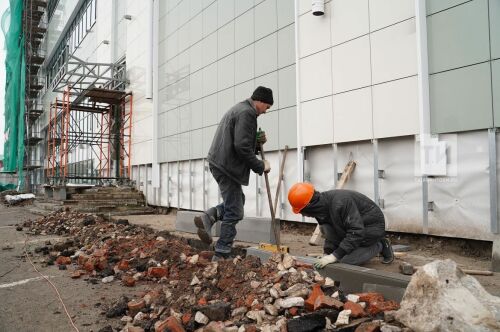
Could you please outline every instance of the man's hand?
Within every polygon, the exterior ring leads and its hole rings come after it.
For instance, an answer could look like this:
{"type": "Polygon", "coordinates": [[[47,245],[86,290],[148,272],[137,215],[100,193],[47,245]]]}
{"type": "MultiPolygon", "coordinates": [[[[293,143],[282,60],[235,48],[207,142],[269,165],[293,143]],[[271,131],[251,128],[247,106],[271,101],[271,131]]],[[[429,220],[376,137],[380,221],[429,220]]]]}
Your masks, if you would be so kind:
{"type": "Polygon", "coordinates": [[[265,173],[269,173],[271,169],[270,163],[266,160],[263,160],[264,164],[264,171],[265,173]]]}
{"type": "Polygon", "coordinates": [[[337,262],[337,258],[332,254],[328,255],[325,255],[314,263],[314,267],[317,269],[321,269],[325,267],[326,265],[337,262]]]}
{"type": "Polygon", "coordinates": [[[262,145],[266,143],[267,141],[266,133],[259,128],[259,130],[257,132],[257,142],[260,146],[261,143],[262,145]]]}

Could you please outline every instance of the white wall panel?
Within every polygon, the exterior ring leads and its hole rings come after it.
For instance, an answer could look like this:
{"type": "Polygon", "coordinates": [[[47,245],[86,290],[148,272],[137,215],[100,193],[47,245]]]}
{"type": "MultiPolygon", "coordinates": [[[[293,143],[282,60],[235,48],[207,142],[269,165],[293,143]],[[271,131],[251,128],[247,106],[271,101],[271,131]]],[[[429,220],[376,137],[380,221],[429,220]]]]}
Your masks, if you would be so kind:
{"type": "Polygon", "coordinates": [[[183,0],[179,2],[178,6],[178,10],[177,14],[179,15],[179,26],[182,26],[189,21],[190,17],[191,17],[190,4],[188,0],[183,0]]]}
{"type": "Polygon", "coordinates": [[[211,5],[204,10],[202,14],[203,28],[203,37],[205,37],[216,31],[218,27],[217,18],[217,12],[218,8],[217,3],[215,0],[211,5]]]}
{"type": "Polygon", "coordinates": [[[193,18],[189,23],[189,46],[193,45],[201,40],[202,38],[203,29],[202,14],[199,14],[193,18]]]}
{"type": "Polygon", "coordinates": [[[179,108],[179,132],[185,132],[191,130],[191,117],[192,119],[190,104],[187,104],[180,107],[179,108]]]}
{"type": "Polygon", "coordinates": [[[234,19],[234,12],[235,2],[232,0],[218,0],[218,24],[219,28],[223,26],[229,22],[234,19]]]}
{"type": "Polygon", "coordinates": [[[371,47],[373,84],[383,82],[417,74],[417,58],[415,20],[412,19],[378,31],[372,34],[371,41],[371,47]]]}
{"type": "Polygon", "coordinates": [[[204,66],[206,66],[216,61],[217,59],[217,33],[215,32],[202,40],[203,67],[204,66]]]}
{"type": "Polygon", "coordinates": [[[330,13],[326,9],[330,6],[325,6],[325,15],[320,16],[308,15],[299,16],[299,28],[300,47],[299,55],[302,57],[318,52],[330,47],[330,42],[331,38],[330,33],[330,13]]]}
{"type": "Polygon", "coordinates": [[[222,27],[218,31],[218,58],[222,58],[229,54],[234,52],[235,48],[235,29],[234,20],[222,27]]]}
{"type": "Polygon", "coordinates": [[[203,128],[203,155],[207,155],[213,140],[217,127],[218,126],[209,126],[211,127],[207,127],[203,128]]]}
{"type": "Polygon", "coordinates": [[[415,16],[415,8],[414,0],[369,0],[370,16],[370,25],[371,31],[377,30],[388,26],[397,22],[399,22],[415,16]]]}
{"type": "Polygon", "coordinates": [[[363,140],[373,138],[372,125],[371,89],[372,88],[364,88],[339,94],[333,96],[333,128],[334,142],[341,142],[363,140]]]}
{"type": "Polygon", "coordinates": [[[214,63],[202,69],[203,77],[203,95],[206,96],[217,92],[218,85],[217,84],[217,63],[214,63]]]}
{"type": "Polygon", "coordinates": [[[429,213],[429,233],[434,234],[439,234],[447,236],[491,240],[489,213],[489,179],[488,170],[489,166],[488,151],[488,139],[486,131],[480,131],[456,134],[440,135],[439,140],[448,141],[457,147],[458,157],[458,176],[437,178],[429,183],[429,200],[434,202],[434,211],[429,213]]]}
{"type": "Polygon", "coordinates": [[[226,57],[218,61],[217,65],[218,77],[218,88],[219,90],[228,88],[234,86],[235,70],[235,65],[234,54],[231,54],[226,57]]]}
{"type": "Polygon", "coordinates": [[[306,164],[305,173],[308,174],[309,181],[313,184],[316,190],[321,192],[334,189],[334,179],[336,175],[334,168],[334,153],[332,144],[306,148],[306,156],[307,160],[306,164]]]}
{"type": "Polygon", "coordinates": [[[202,189],[204,185],[203,182],[203,162],[202,158],[197,160],[193,160],[191,165],[192,175],[192,187],[196,189],[192,191],[192,196],[191,209],[200,211],[204,211],[203,203],[203,199],[204,193],[202,189]]]}
{"type": "Polygon", "coordinates": [[[194,101],[199,99],[202,98],[203,94],[203,71],[201,70],[196,72],[189,76],[189,82],[190,80],[189,89],[190,101],[194,101]]]}
{"type": "Polygon", "coordinates": [[[426,5],[427,13],[428,15],[433,14],[437,12],[442,11],[451,7],[453,7],[470,1],[468,0],[426,0],[427,4],[426,5]]]}
{"type": "Polygon", "coordinates": [[[203,64],[203,63],[202,42],[199,42],[190,47],[189,54],[190,72],[192,73],[202,68],[203,64]]]}
{"type": "MultiPolygon", "coordinates": [[[[206,156],[203,152],[203,134],[202,129],[198,129],[190,132],[190,158],[202,158],[206,156]]],[[[201,187],[197,187],[195,188],[199,188],[201,187]]]]}
{"type": "Polygon", "coordinates": [[[250,44],[254,42],[255,31],[254,24],[254,9],[253,9],[246,12],[240,16],[235,19],[235,49],[237,50],[250,44]]]}
{"type": "Polygon", "coordinates": [[[297,147],[297,122],[296,107],[294,107],[279,109],[279,145],[280,149],[284,149],[285,145],[288,145],[290,149],[297,147]]]}
{"type": "Polygon", "coordinates": [[[235,103],[237,103],[249,98],[252,94],[255,88],[254,80],[253,79],[241,84],[240,84],[235,87],[235,103]]]}
{"type": "Polygon", "coordinates": [[[331,10],[331,26],[332,44],[336,45],[366,34],[369,32],[369,23],[368,0],[336,0],[329,3],[331,10]]]}
{"type": "Polygon", "coordinates": [[[307,13],[312,15],[312,13],[310,13],[311,9],[311,1],[309,0],[298,0],[298,10],[300,15],[307,13]]]}
{"type": "Polygon", "coordinates": [[[300,74],[301,82],[300,80],[301,101],[310,100],[316,98],[327,96],[332,94],[331,69],[331,52],[329,48],[328,50],[315,54],[300,60],[300,74]]]}
{"type": "Polygon", "coordinates": [[[277,1],[277,17],[278,29],[280,29],[290,24],[294,23],[295,18],[294,15],[295,12],[294,7],[294,2],[292,1],[277,1]]]}
{"type": "Polygon", "coordinates": [[[235,17],[237,17],[241,15],[245,12],[252,8],[255,4],[255,1],[253,0],[238,0],[240,1],[235,1],[234,8],[235,6],[235,17]]]}
{"type": "Polygon", "coordinates": [[[191,116],[191,125],[192,129],[198,129],[202,127],[203,125],[203,121],[202,116],[199,115],[202,114],[202,110],[203,105],[202,103],[202,99],[200,99],[191,103],[190,102],[191,116]]]}
{"type": "Polygon", "coordinates": [[[302,145],[306,146],[313,145],[318,145],[332,143],[333,141],[333,134],[332,125],[333,121],[332,102],[332,96],[326,97],[302,103],[302,108],[301,112],[302,118],[302,145]]]}
{"type": "Polygon", "coordinates": [[[364,142],[360,142],[344,144],[338,144],[337,154],[338,172],[342,172],[345,166],[351,158],[356,162],[356,168],[353,175],[343,188],[359,191],[371,199],[374,200],[374,181],[373,158],[373,146],[371,142],[364,142]]]}
{"type": "Polygon", "coordinates": [[[491,59],[496,59],[500,58],[500,34],[495,32],[500,31],[500,1],[489,1],[489,12],[490,32],[491,54],[491,59]]]}
{"type": "Polygon", "coordinates": [[[377,85],[373,87],[373,117],[374,137],[377,138],[418,134],[419,130],[418,97],[417,76],[412,77],[383,84],[377,85]]]}
{"type": "Polygon", "coordinates": [[[189,161],[181,161],[179,165],[180,169],[179,184],[180,188],[179,193],[179,208],[184,209],[190,209],[190,178],[189,161]]]}
{"type": "Polygon", "coordinates": [[[218,100],[217,109],[217,124],[223,116],[230,108],[234,106],[236,102],[234,98],[234,89],[232,86],[231,88],[224,90],[218,92],[217,96],[218,100]]]}
{"type": "Polygon", "coordinates": [[[235,83],[237,84],[248,80],[253,78],[255,73],[254,66],[254,44],[246,47],[240,50],[235,53],[235,83]]]}
{"type": "Polygon", "coordinates": [[[260,177],[251,171],[249,181],[249,185],[242,187],[245,198],[244,211],[244,215],[248,217],[254,217],[258,216],[257,209],[257,205],[262,201],[262,197],[265,193],[265,187],[260,194],[257,194],[256,181],[261,181],[260,177]]]}
{"type": "Polygon", "coordinates": [[[324,68],[326,77],[324,79],[328,78],[332,80],[330,76],[333,75],[333,92],[337,93],[367,86],[371,84],[370,61],[370,45],[369,38],[368,36],[362,37],[341,45],[337,46],[332,49],[332,74],[326,70],[329,68],[324,68]]]}
{"type": "Polygon", "coordinates": [[[178,173],[178,163],[176,162],[171,162],[173,163],[169,163],[169,171],[171,182],[170,180],[169,189],[171,206],[174,207],[179,207],[178,205],[179,183],[177,175],[178,173]]]}
{"type": "Polygon", "coordinates": [[[267,141],[264,147],[265,151],[271,151],[278,150],[279,146],[278,141],[279,143],[279,114],[276,110],[271,112],[267,111],[267,113],[261,115],[257,118],[258,124],[258,128],[261,128],[266,133],[267,141]]]}
{"type": "Polygon", "coordinates": [[[278,68],[282,68],[290,65],[295,63],[295,45],[294,24],[284,28],[278,31],[278,68]]]}
{"type": "Polygon", "coordinates": [[[159,201],[160,206],[170,207],[169,190],[169,180],[168,165],[167,163],[163,163],[161,164],[160,165],[160,186],[159,190],[160,196],[160,203],[159,201]]]}
{"type": "Polygon", "coordinates": [[[259,4],[255,6],[255,39],[257,40],[277,30],[277,11],[276,0],[266,0],[259,4]]]}
{"type": "Polygon", "coordinates": [[[384,202],[382,209],[386,222],[386,230],[400,232],[421,233],[423,224],[422,213],[422,184],[414,174],[417,161],[414,160],[416,144],[413,136],[394,139],[378,140],[378,162],[379,170],[385,171],[385,178],[379,180],[379,196],[384,202]]]}
{"type": "Polygon", "coordinates": [[[278,96],[279,100],[279,108],[284,108],[296,105],[296,91],[295,87],[296,79],[296,74],[295,65],[293,65],[282,69],[278,71],[278,83],[279,91],[273,90],[273,94],[278,96]]]}
{"type": "Polygon", "coordinates": [[[184,132],[180,134],[179,135],[179,153],[180,151],[179,159],[182,160],[188,160],[190,157],[190,133],[188,132],[184,132]]]}
{"type": "Polygon", "coordinates": [[[278,34],[274,33],[262,39],[255,42],[255,77],[268,73],[277,69],[278,56],[277,43],[277,35],[278,34]]]}
{"type": "Polygon", "coordinates": [[[166,135],[169,136],[179,133],[180,117],[179,112],[179,108],[176,108],[166,113],[166,135]]]}
{"type": "Polygon", "coordinates": [[[213,94],[203,98],[202,103],[202,109],[203,127],[211,126],[217,124],[218,116],[218,101],[217,94],[213,94]]]}

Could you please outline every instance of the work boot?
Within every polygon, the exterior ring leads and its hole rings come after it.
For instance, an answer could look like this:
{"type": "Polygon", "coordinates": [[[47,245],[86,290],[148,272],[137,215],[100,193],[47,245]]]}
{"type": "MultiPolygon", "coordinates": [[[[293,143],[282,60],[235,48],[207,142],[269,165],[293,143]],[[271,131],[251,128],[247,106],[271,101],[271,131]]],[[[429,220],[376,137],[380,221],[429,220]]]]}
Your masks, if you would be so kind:
{"type": "Polygon", "coordinates": [[[198,216],[194,217],[194,222],[197,228],[198,228],[197,233],[201,241],[207,244],[211,244],[212,242],[211,230],[213,226],[217,220],[217,210],[214,206],[205,212],[198,216]]]}
{"type": "Polygon", "coordinates": [[[380,242],[382,245],[382,249],[381,253],[382,257],[382,261],[380,261],[384,264],[389,264],[393,262],[394,258],[394,253],[390,242],[388,238],[383,238],[380,242]]]}

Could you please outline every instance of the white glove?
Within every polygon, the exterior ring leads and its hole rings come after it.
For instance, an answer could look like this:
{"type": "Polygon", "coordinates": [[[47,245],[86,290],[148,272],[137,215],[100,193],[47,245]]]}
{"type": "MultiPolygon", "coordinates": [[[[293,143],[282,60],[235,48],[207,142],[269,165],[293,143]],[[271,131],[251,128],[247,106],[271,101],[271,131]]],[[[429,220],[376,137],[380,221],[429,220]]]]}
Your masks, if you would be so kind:
{"type": "Polygon", "coordinates": [[[271,169],[270,163],[266,160],[263,160],[264,164],[264,171],[265,173],[269,173],[271,169]]]}
{"type": "Polygon", "coordinates": [[[325,255],[314,263],[314,267],[317,269],[321,269],[327,265],[333,263],[337,262],[337,258],[332,254],[328,255],[325,255]]]}

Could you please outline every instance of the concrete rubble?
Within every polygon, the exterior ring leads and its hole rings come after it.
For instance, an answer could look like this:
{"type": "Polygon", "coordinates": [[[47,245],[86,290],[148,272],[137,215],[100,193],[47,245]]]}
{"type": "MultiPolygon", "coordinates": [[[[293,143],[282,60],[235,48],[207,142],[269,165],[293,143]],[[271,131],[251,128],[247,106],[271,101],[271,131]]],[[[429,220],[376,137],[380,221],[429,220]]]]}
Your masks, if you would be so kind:
{"type": "Polygon", "coordinates": [[[41,255],[38,263],[63,265],[68,268],[68,277],[84,280],[93,284],[109,282],[121,284],[125,287],[148,286],[148,290],[133,298],[122,296],[117,298],[115,302],[103,306],[103,314],[121,324],[124,331],[316,331],[321,329],[335,331],[373,331],[394,327],[402,331],[409,331],[404,325],[395,321],[393,315],[390,322],[384,321],[385,313],[399,309],[399,304],[393,301],[386,301],[380,293],[344,294],[332,279],[323,277],[309,265],[298,261],[286,253],[282,261],[279,256],[274,256],[264,265],[255,256],[237,257],[217,262],[211,262],[213,252],[195,249],[186,239],[173,236],[166,231],[158,232],[122,221],[118,222],[107,221],[97,216],[71,212],[57,212],[35,221],[26,222],[21,226],[30,234],[55,234],[69,237],[63,242],[53,244],[47,243],[33,251],[41,255]],[[366,323],[376,322],[376,329],[370,329],[366,323]]]}
{"type": "Polygon", "coordinates": [[[475,278],[462,272],[453,260],[437,260],[422,267],[414,274],[407,288],[401,304],[401,308],[396,312],[394,318],[416,331],[500,331],[500,298],[490,295],[475,278]]]}

